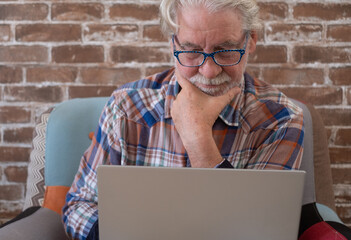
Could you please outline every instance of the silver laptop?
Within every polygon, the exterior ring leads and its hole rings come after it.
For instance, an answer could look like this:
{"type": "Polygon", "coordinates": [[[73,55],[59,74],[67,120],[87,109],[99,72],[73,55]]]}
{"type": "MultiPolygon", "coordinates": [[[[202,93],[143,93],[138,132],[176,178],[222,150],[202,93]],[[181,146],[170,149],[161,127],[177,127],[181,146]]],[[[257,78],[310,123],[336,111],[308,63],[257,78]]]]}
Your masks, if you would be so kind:
{"type": "Polygon", "coordinates": [[[297,240],[305,172],[301,171],[240,170],[226,169],[165,168],[120,166],[99,166],[98,171],[99,227],[100,239],[105,240],[117,239],[122,240],[244,240],[297,240]]]}

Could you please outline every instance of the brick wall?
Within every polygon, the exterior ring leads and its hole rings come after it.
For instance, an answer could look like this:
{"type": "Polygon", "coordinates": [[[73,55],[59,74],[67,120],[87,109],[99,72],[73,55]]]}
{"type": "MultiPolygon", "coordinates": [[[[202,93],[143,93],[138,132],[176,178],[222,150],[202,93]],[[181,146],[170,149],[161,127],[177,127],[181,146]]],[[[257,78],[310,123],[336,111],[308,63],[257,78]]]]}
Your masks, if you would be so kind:
{"type": "MultiPolygon", "coordinates": [[[[73,0],[69,2],[52,0],[10,1],[0,0],[0,223],[11,218],[21,211],[25,190],[26,172],[31,145],[32,133],[37,117],[48,107],[58,102],[72,98],[98,96],[109,96],[113,89],[122,84],[164,69],[172,65],[168,42],[160,33],[158,22],[158,0],[85,1],[73,0]]],[[[255,76],[272,83],[291,96],[314,104],[323,117],[327,131],[338,214],[347,224],[351,225],[351,36],[351,4],[349,0],[334,1],[330,0],[260,0],[260,5],[264,22],[264,30],[260,37],[256,53],[250,57],[249,72],[255,76]]]]}

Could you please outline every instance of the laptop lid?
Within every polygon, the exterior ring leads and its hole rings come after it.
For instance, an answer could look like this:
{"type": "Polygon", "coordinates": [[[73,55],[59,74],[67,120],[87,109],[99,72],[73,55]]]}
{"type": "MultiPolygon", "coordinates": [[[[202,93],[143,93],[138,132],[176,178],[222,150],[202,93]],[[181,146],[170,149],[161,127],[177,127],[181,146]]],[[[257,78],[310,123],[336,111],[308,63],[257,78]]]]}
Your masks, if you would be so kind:
{"type": "Polygon", "coordinates": [[[221,169],[171,168],[140,167],[124,166],[104,166],[98,166],[98,191],[99,227],[100,239],[107,240],[111,239],[126,240],[156,240],[160,239],[175,240],[227,240],[231,239],[250,240],[255,239],[266,240],[296,240],[298,233],[305,172],[299,171],[245,170],[221,169]]]}

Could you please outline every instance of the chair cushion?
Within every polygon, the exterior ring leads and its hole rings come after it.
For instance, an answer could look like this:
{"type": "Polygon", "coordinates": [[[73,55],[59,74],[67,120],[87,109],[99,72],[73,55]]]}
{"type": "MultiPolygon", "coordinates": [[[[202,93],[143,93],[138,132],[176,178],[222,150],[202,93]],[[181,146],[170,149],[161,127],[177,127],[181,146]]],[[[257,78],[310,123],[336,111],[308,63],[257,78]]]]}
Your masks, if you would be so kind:
{"type": "Polygon", "coordinates": [[[333,211],[327,207],[320,204],[312,203],[302,206],[301,212],[301,216],[299,232],[299,240],[327,240],[331,239],[344,240],[351,239],[351,229],[344,225],[333,211]]]}
{"type": "Polygon", "coordinates": [[[333,210],[327,206],[319,203],[316,203],[316,207],[319,214],[324,221],[333,222],[337,222],[343,224],[342,220],[339,217],[334,210],[333,210]]]}
{"type": "Polygon", "coordinates": [[[315,224],[304,232],[299,238],[299,240],[332,240],[330,239],[337,240],[345,240],[349,239],[347,238],[341,233],[332,227],[329,223],[325,222],[320,222],[315,224]]]}
{"type": "Polygon", "coordinates": [[[32,149],[30,156],[28,168],[28,175],[27,180],[25,201],[24,203],[23,210],[27,209],[33,206],[42,206],[44,200],[45,184],[44,178],[45,156],[45,148],[46,130],[48,119],[53,107],[51,107],[41,115],[36,124],[34,132],[34,136],[33,140],[32,149]]]}

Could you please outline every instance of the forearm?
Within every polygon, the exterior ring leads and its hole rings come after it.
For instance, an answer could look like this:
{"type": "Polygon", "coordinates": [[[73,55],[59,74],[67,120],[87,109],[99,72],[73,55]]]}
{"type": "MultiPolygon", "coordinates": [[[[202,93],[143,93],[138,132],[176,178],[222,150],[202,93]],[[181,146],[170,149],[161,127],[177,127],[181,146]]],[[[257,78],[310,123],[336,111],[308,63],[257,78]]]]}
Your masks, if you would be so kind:
{"type": "Polygon", "coordinates": [[[97,203],[98,199],[97,192],[97,177],[96,168],[103,162],[108,162],[109,158],[107,152],[102,149],[100,144],[94,138],[91,145],[83,156],[77,173],[70,189],[66,197],[66,204],[63,209],[63,220],[67,234],[74,239],[86,239],[86,238],[94,224],[98,218],[98,210],[97,203]]]}
{"type": "Polygon", "coordinates": [[[97,202],[97,195],[96,172],[90,167],[83,156],[78,172],[72,185],[66,197],[66,203],[63,209],[63,220],[67,234],[74,239],[85,239],[90,231],[94,223],[98,219],[97,202]]]}

